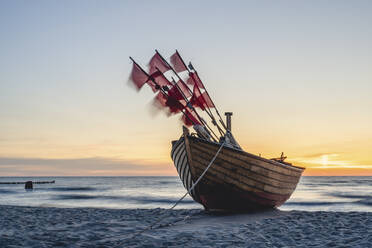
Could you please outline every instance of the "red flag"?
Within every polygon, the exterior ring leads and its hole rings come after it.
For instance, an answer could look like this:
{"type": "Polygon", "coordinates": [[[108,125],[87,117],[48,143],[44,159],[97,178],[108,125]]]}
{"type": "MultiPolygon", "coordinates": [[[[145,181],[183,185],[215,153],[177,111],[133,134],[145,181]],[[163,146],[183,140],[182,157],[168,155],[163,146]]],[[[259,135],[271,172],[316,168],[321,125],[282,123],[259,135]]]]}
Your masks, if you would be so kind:
{"type": "Polygon", "coordinates": [[[171,113],[177,113],[179,112],[186,107],[186,102],[179,88],[175,87],[177,86],[175,84],[168,92],[168,97],[166,105],[168,106],[171,113]]]}
{"type": "Polygon", "coordinates": [[[183,100],[176,100],[175,98],[167,96],[162,92],[159,92],[154,99],[154,103],[157,107],[162,108],[167,108],[168,112],[168,114],[175,114],[179,113],[183,110],[184,110],[184,114],[181,118],[183,122],[184,122],[186,126],[190,126],[196,124],[202,125],[199,121],[195,112],[186,106],[186,102],[183,100]]]}
{"type": "Polygon", "coordinates": [[[201,124],[198,119],[196,113],[187,107],[188,108],[185,108],[184,114],[181,118],[181,119],[184,123],[187,126],[191,126],[197,124],[201,125],[201,124]]]}
{"type": "Polygon", "coordinates": [[[159,106],[160,107],[166,107],[167,96],[165,96],[163,92],[159,92],[154,99],[155,104],[159,106]]]}
{"type": "Polygon", "coordinates": [[[150,74],[151,74],[157,71],[157,68],[163,73],[171,69],[164,61],[157,52],[151,59],[149,63],[150,69],[150,74]]]}
{"type": "Polygon", "coordinates": [[[210,108],[214,108],[215,106],[212,101],[208,94],[206,93],[208,92],[203,92],[201,97],[203,98],[206,106],[210,108]]]}
{"type": "Polygon", "coordinates": [[[177,83],[177,85],[180,90],[185,96],[187,98],[191,97],[191,93],[188,87],[183,81],[179,80],[177,83]]]}
{"type": "Polygon", "coordinates": [[[154,78],[157,84],[162,87],[165,86],[172,86],[172,83],[170,82],[169,81],[161,72],[160,75],[156,75],[155,78],[154,78]]]}
{"type": "Polygon", "coordinates": [[[141,69],[136,63],[133,63],[133,66],[130,79],[136,87],[138,91],[139,90],[140,90],[144,84],[145,84],[148,79],[148,75],[144,72],[141,69]]]}
{"type": "Polygon", "coordinates": [[[169,109],[169,110],[171,114],[175,114],[181,112],[185,107],[185,106],[182,102],[182,101],[177,100],[172,97],[168,97],[166,104],[169,109]]]}
{"type": "Polygon", "coordinates": [[[160,89],[156,85],[151,79],[152,79],[161,87],[168,86],[168,87],[172,86],[172,84],[161,72],[157,70],[157,71],[151,74],[149,79],[148,82],[154,93],[160,89]]]}
{"type": "Polygon", "coordinates": [[[176,87],[176,85],[175,85],[168,91],[168,95],[173,98],[177,100],[184,100],[184,98],[181,91],[180,92],[180,88],[176,87]]]}
{"type": "Polygon", "coordinates": [[[163,92],[159,92],[154,99],[154,104],[159,107],[165,108],[169,111],[168,114],[175,114],[181,112],[185,107],[185,101],[181,100],[178,100],[170,96],[166,96],[163,92]]]}
{"type": "Polygon", "coordinates": [[[192,106],[202,108],[200,109],[205,110],[205,106],[204,99],[200,96],[202,96],[202,94],[198,86],[196,85],[194,85],[193,91],[193,95],[191,99],[190,100],[190,104],[191,102],[192,106]]]}
{"type": "Polygon", "coordinates": [[[175,53],[170,57],[170,61],[174,68],[176,72],[181,72],[187,70],[187,68],[183,62],[182,59],[178,53],[177,51],[176,53],[175,53]]]}
{"type": "Polygon", "coordinates": [[[210,98],[206,92],[201,93],[201,92],[198,86],[196,85],[194,85],[193,94],[192,98],[190,100],[190,104],[191,102],[192,106],[202,108],[200,109],[204,110],[208,107],[214,107],[214,106],[210,98]]]}
{"type": "Polygon", "coordinates": [[[201,89],[205,89],[205,88],[203,84],[197,74],[193,72],[190,72],[189,75],[190,76],[187,81],[188,84],[192,85],[196,85],[201,89]]]}

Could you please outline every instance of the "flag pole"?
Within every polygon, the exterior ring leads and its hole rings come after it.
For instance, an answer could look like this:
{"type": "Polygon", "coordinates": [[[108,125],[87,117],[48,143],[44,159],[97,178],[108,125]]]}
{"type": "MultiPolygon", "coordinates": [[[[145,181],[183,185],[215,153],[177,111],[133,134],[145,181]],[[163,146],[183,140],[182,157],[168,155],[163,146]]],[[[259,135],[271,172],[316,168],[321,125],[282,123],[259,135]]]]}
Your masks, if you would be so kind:
{"type": "MultiPolygon", "coordinates": [[[[129,57],[132,62],[141,69],[141,70],[154,84],[158,86],[161,91],[167,98],[171,98],[159,84],[154,80],[152,76],[151,76],[137,63],[136,62],[132,57],[129,57]]],[[[181,110],[181,111],[185,117],[189,119],[193,124],[193,125],[197,124],[183,111],[185,110],[181,110]]],[[[213,139],[215,138],[213,137],[212,137],[213,139]]],[[[177,100],[176,98],[175,100],[177,100]]],[[[206,136],[205,138],[207,138],[206,136]]]]}
{"type": "MultiPolygon", "coordinates": [[[[206,93],[207,93],[208,97],[210,98],[212,102],[215,107],[215,110],[220,119],[221,124],[222,124],[226,131],[227,129],[227,128],[218,110],[216,105],[214,103],[208,92],[206,88],[204,88],[206,93]]],[[[199,80],[201,81],[200,77],[199,77],[198,73],[190,62],[190,64],[199,80]]]]}
{"type": "MultiPolygon", "coordinates": [[[[210,109],[209,106],[207,106],[208,110],[209,110],[212,121],[213,124],[217,126],[218,129],[222,136],[224,136],[224,132],[222,130],[218,125],[214,118],[213,114],[210,109]]],[[[217,113],[220,118],[220,122],[222,121],[221,117],[218,112],[217,108],[213,101],[203,83],[204,89],[205,91],[215,108],[217,113]]],[[[179,53],[177,49],[176,48],[176,52],[181,61],[186,69],[187,69],[188,73],[191,73],[190,69],[186,65],[183,59],[179,53]]],[[[200,81],[201,83],[201,81],[196,71],[194,70],[200,81]]],[[[223,122],[222,125],[225,129],[227,129],[226,128],[223,122]]]]}
{"type": "MultiPolygon", "coordinates": [[[[210,132],[214,135],[216,139],[215,141],[217,141],[219,139],[217,135],[215,133],[209,126],[203,118],[201,118],[201,117],[194,107],[190,104],[186,96],[182,90],[180,88],[175,81],[173,77],[172,78],[172,82],[174,87],[176,87],[181,94],[184,99],[186,103],[186,107],[190,108],[193,112],[194,111],[201,123],[203,123],[207,129],[207,130],[210,135],[210,132]]],[[[165,77],[163,73],[160,71],[158,67],[155,67],[157,71],[158,71],[165,77]]],[[[160,54],[158,55],[163,59],[160,54]]],[[[183,81],[182,82],[183,83],[187,86],[183,81]]]]}
{"type": "MultiPolygon", "coordinates": [[[[165,62],[170,69],[171,67],[171,69],[176,76],[177,76],[179,80],[187,86],[187,88],[192,95],[192,92],[185,82],[182,79],[174,69],[168,62],[169,61],[165,60],[163,56],[159,53],[157,49],[155,49],[155,51],[160,57],[163,60],[164,64],[165,62]]],[[[209,111],[206,111],[210,118],[212,119],[212,122],[214,125],[213,121],[213,117],[207,112],[209,111]]],[[[213,133],[213,130],[206,124],[206,125],[213,133]]],[[[220,132],[221,133],[220,129],[218,126],[218,129],[220,132]]],[[[223,136],[222,133],[221,135],[223,136]]]]}
{"type": "MultiPolygon", "coordinates": [[[[190,103],[187,98],[177,84],[174,80],[173,76],[172,79],[172,81],[174,85],[174,87],[176,87],[182,95],[186,103],[186,106],[192,110],[193,111],[194,111],[198,118],[201,122],[202,123],[206,126],[208,132],[210,131],[216,138],[215,142],[216,141],[218,140],[218,136],[215,133],[209,126],[206,122],[199,114],[196,110],[190,103]]],[[[159,70],[158,68],[155,69],[159,70]]]]}

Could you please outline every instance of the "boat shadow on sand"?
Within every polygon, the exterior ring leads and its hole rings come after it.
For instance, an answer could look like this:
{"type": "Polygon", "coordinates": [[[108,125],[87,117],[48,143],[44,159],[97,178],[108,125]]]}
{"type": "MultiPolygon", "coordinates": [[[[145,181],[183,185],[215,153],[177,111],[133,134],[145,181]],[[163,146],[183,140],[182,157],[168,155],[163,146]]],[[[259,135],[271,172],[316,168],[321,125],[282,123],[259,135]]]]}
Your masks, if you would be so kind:
{"type": "Polygon", "coordinates": [[[257,221],[261,221],[265,219],[272,219],[289,215],[292,211],[285,211],[277,209],[267,209],[267,210],[251,212],[247,213],[221,212],[212,212],[204,210],[190,210],[188,214],[185,212],[183,218],[176,220],[172,218],[166,218],[173,215],[172,210],[167,210],[163,212],[163,216],[164,220],[159,223],[154,229],[176,229],[182,231],[191,231],[196,229],[194,228],[201,228],[211,226],[216,227],[220,226],[235,225],[240,225],[249,224],[257,221]]]}

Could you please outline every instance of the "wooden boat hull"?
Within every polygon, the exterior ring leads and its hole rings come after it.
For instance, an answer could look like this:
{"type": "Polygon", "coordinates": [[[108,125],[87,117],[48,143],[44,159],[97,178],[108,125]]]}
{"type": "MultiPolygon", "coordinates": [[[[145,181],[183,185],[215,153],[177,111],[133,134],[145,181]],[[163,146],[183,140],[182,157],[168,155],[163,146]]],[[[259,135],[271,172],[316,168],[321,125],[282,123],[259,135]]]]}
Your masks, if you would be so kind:
{"type": "MultiPolygon", "coordinates": [[[[227,147],[223,147],[220,153],[213,164],[198,184],[190,194],[195,201],[201,204],[208,210],[241,212],[244,211],[252,211],[277,207],[281,205],[291,196],[297,185],[304,170],[304,168],[294,166],[267,159],[232,148],[227,147]]],[[[219,148],[220,144],[203,140],[186,134],[177,141],[172,141],[172,150],[171,155],[180,177],[186,189],[189,190],[194,182],[198,179],[214,156],[219,148]]]]}

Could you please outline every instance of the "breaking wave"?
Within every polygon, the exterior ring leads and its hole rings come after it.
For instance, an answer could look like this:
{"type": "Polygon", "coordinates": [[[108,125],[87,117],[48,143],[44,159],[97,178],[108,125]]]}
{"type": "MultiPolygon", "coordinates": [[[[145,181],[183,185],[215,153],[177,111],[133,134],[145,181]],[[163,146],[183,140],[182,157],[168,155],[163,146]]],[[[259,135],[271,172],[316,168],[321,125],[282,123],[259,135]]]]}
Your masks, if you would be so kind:
{"type": "Polygon", "coordinates": [[[8,194],[15,193],[15,192],[10,190],[0,189],[0,194],[8,194]]]}
{"type": "MultiPolygon", "coordinates": [[[[167,204],[171,204],[175,203],[178,199],[168,198],[150,197],[140,196],[142,197],[126,196],[111,196],[80,194],[65,194],[61,195],[58,195],[51,198],[54,200],[92,200],[90,199],[99,200],[121,201],[126,202],[133,202],[139,204],[151,204],[158,203],[167,204]]],[[[182,202],[182,204],[192,204],[196,203],[193,200],[185,199],[182,202]]]]}
{"type": "Polygon", "coordinates": [[[56,191],[61,192],[78,191],[95,191],[99,189],[92,187],[54,187],[50,188],[40,188],[36,190],[41,190],[56,191]]]}

